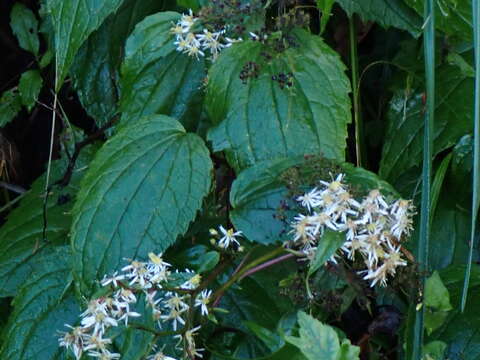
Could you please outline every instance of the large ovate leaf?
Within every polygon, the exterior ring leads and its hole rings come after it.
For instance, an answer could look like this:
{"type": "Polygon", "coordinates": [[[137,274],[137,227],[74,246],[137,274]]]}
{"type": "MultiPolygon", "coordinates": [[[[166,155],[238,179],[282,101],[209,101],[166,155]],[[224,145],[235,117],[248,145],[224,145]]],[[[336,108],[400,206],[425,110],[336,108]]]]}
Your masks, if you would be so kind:
{"type": "Polygon", "coordinates": [[[55,35],[56,77],[55,91],[59,90],[77,52],[88,37],[94,30],[98,29],[105,19],[119,8],[124,0],[47,0],[47,9],[51,18],[55,35]]]}
{"type": "Polygon", "coordinates": [[[21,3],[17,2],[12,8],[10,16],[10,25],[14,34],[17,37],[20,47],[30,52],[36,56],[38,55],[40,43],[38,36],[38,21],[31,10],[21,3]]]}
{"type": "MultiPolygon", "coordinates": [[[[435,26],[447,34],[468,40],[472,40],[473,36],[472,25],[472,5],[471,0],[435,0],[435,26]]],[[[407,4],[416,10],[418,14],[423,15],[424,7],[425,0],[404,0],[407,4]]]]}
{"type": "Polygon", "coordinates": [[[214,151],[226,151],[230,164],[238,170],[252,165],[262,160],[306,154],[321,154],[325,157],[340,160],[344,160],[347,134],[346,128],[351,119],[349,94],[350,88],[348,79],[344,73],[345,68],[338,55],[323,42],[321,38],[299,29],[292,32],[295,44],[282,52],[277,52],[259,42],[247,41],[237,44],[224,51],[210,69],[207,89],[206,102],[207,110],[215,126],[208,134],[208,139],[212,142],[214,151]],[[281,74],[290,76],[291,86],[281,86],[277,80],[281,74]],[[264,54],[271,51],[271,59],[264,54]]]}
{"type": "Polygon", "coordinates": [[[74,252],[74,274],[83,292],[90,292],[95,281],[104,275],[120,267],[126,258],[134,259],[144,257],[151,251],[159,252],[164,250],[175,241],[178,235],[184,233],[200,207],[203,198],[210,189],[212,165],[207,148],[199,137],[193,134],[187,134],[184,129],[174,118],[158,115],[144,118],[137,122],[133,122],[125,126],[100,149],[92,163],[84,179],[73,211],[74,219],[72,226],[72,241],[74,252]]]}
{"type": "Polygon", "coordinates": [[[68,290],[71,281],[70,268],[70,247],[63,246],[56,256],[52,256],[41,271],[31,274],[18,292],[13,302],[14,310],[9,319],[7,327],[3,333],[5,337],[0,352],[0,358],[12,360],[31,360],[35,359],[50,360],[59,359],[61,354],[64,350],[58,346],[58,331],[65,330],[64,323],[75,323],[80,311],[79,305],[76,301],[72,291],[68,290]]]}
{"type": "Polygon", "coordinates": [[[401,0],[336,0],[347,13],[351,17],[354,13],[359,15],[363,21],[374,21],[386,28],[392,26],[407,31],[415,37],[419,36],[421,32],[422,21],[420,17],[401,0]]]}
{"type": "Polygon", "coordinates": [[[299,332],[299,337],[287,336],[286,340],[300,349],[307,359],[312,360],[341,360],[345,359],[352,360],[359,359],[359,348],[351,345],[349,341],[345,339],[341,344],[335,330],[331,327],[300,311],[298,314],[298,322],[300,327],[299,332]]]}
{"type": "Polygon", "coordinates": [[[139,2],[134,0],[124,0],[123,4],[115,14],[111,14],[100,27],[99,29],[92,33],[88,39],[79,50],[72,65],[71,74],[80,100],[87,113],[96,120],[97,125],[101,126],[113,116],[118,111],[117,104],[120,90],[118,85],[120,65],[123,58],[125,41],[137,23],[146,16],[164,9],[166,1],[148,0],[139,2]]]}
{"type": "Polygon", "coordinates": [[[188,56],[176,50],[175,38],[170,30],[173,24],[179,20],[180,14],[173,12],[163,12],[148,17],[137,25],[131,36],[128,38],[125,49],[125,58],[121,68],[121,76],[120,80],[121,90],[120,108],[123,120],[131,122],[137,120],[142,116],[153,114],[164,114],[172,116],[180,120],[187,129],[195,128],[199,112],[197,104],[200,99],[200,88],[205,75],[204,60],[188,56]]]}
{"type": "MultiPolygon", "coordinates": [[[[77,161],[72,178],[68,187],[63,188],[55,186],[51,189],[46,206],[46,229],[44,234],[44,213],[45,175],[36,180],[29,191],[20,202],[18,207],[9,214],[7,220],[0,229],[0,296],[15,296],[19,286],[43,265],[42,259],[53,251],[52,246],[69,243],[68,235],[71,223],[71,211],[81,178],[86,171],[86,166],[92,157],[95,147],[86,147],[77,161]]],[[[60,179],[68,167],[68,161],[65,157],[52,163],[52,170],[50,176],[50,184],[60,179]]]]}
{"type": "Polygon", "coordinates": [[[348,163],[343,163],[337,166],[325,161],[307,160],[303,157],[294,157],[261,162],[256,165],[241,172],[233,184],[230,196],[230,201],[233,208],[230,212],[230,218],[236,228],[241,229],[249,240],[266,244],[277,242],[283,242],[290,239],[289,230],[289,225],[296,213],[295,208],[296,203],[292,197],[300,194],[294,194],[291,187],[300,187],[305,190],[305,186],[317,186],[319,180],[330,179],[329,172],[344,172],[347,176],[347,183],[354,185],[358,191],[367,191],[377,188],[387,194],[397,195],[396,191],[387,183],[374,174],[361,168],[357,168],[348,163]]]}
{"type": "MultiPolygon", "coordinates": [[[[416,89],[407,89],[403,88],[396,90],[390,104],[387,117],[388,121],[388,126],[383,149],[380,167],[380,176],[386,179],[394,180],[413,166],[420,164],[423,147],[424,93],[420,84],[416,89]]],[[[434,155],[453,145],[466,133],[471,132],[473,123],[471,110],[472,106],[473,79],[465,74],[456,66],[444,65],[437,68],[436,77],[436,101],[434,131],[434,155]]]]}

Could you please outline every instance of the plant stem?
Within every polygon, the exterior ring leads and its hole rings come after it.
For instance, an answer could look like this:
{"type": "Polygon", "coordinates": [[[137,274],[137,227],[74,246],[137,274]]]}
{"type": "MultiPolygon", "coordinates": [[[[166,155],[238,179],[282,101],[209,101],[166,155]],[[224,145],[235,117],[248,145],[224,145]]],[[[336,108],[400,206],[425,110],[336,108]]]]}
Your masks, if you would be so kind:
{"type": "Polygon", "coordinates": [[[254,260],[248,264],[242,269],[237,272],[225,283],[214,293],[212,297],[215,301],[213,303],[214,308],[218,303],[224,292],[237,281],[241,279],[246,272],[255,267],[269,260],[286,251],[283,247],[279,247],[264,255],[254,260]]]}
{"type": "Polygon", "coordinates": [[[357,34],[354,15],[349,19],[350,60],[352,84],[353,100],[353,113],[355,129],[356,162],[357,166],[362,166],[364,159],[363,126],[360,107],[359,96],[359,75],[358,64],[357,41],[357,34]]]}
{"type": "Polygon", "coordinates": [[[239,280],[241,280],[257,272],[279,263],[294,257],[296,256],[290,252],[289,254],[283,255],[263,263],[243,273],[239,280]]]}

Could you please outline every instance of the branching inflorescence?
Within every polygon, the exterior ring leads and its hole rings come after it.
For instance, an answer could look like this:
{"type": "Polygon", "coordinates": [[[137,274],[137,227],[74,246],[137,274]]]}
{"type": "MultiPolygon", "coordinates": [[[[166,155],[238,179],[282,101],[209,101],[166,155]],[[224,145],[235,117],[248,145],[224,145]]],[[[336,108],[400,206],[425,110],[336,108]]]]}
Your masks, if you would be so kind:
{"type": "MultiPolygon", "coordinates": [[[[182,272],[172,270],[172,265],[164,261],[161,254],[150,253],[148,262],[131,260],[129,264],[101,281],[103,288],[109,290],[109,294],[90,301],[87,308],[81,315],[80,326],[65,325],[72,330],[63,334],[59,341],[60,345],[71,350],[78,360],[84,355],[105,360],[120,358],[120,354],[111,351],[112,340],[109,330],[121,326],[132,326],[128,320],[142,316],[134,308],[142,295],[157,328],[141,328],[158,336],[170,336],[178,340],[176,348],[183,353],[183,358],[200,358],[204,349],[197,346],[195,337],[200,327],[193,324],[193,312],[198,311],[202,317],[208,316],[213,297],[212,292],[203,285],[201,275],[187,269],[182,272]],[[156,330],[165,327],[167,331],[156,330]]],[[[414,209],[410,201],[400,199],[388,202],[379,190],[373,190],[362,199],[356,199],[343,182],[345,174],[341,174],[329,182],[321,180],[318,186],[296,198],[304,211],[295,216],[291,225],[293,238],[285,247],[297,247],[307,259],[313,259],[318,245],[326,231],[340,232],[345,235],[345,241],[339,252],[329,260],[337,263],[336,257],[343,256],[350,261],[360,257],[367,269],[359,271],[364,280],[369,280],[372,286],[378,283],[385,286],[389,275],[394,275],[398,266],[404,266],[408,263],[402,257],[401,241],[411,233],[414,209]]],[[[242,232],[220,226],[219,230],[211,229],[212,242],[220,251],[242,251],[238,238],[243,236],[242,232]]],[[[172,357],[164,355],[163,348],[159,350],[152,344],[153,353],[146,359],[153,360],[176,360],[172,357]]]]}
{"type": "Polygon", "coordinates": [[[336,178],[329,182],[321,180],[319,186],[296,198],[304,211],[296,216],[292,224],[293,243],[301,249],[309,258],[313,258],[318,244],[326,230],[345,233],[345,242],[341,248],[341,252],[332,257],[331,261],[336,262],[335,256],[345,255],[350,261],[359,256],[367,269],[359,271],[364,280],[369,280],[372,287],[376,284],[386,285],[388,275],[394,275],[398,266],[405,266],[407,263],[402,256],[401,241],[412,232],[414,209],[411,201],[400,199],[388,202],[385,196],[378,190],[373,190],[366,196],[361,199],[356,199],[343,182],[345,175],[340,173],[336,178]]]}

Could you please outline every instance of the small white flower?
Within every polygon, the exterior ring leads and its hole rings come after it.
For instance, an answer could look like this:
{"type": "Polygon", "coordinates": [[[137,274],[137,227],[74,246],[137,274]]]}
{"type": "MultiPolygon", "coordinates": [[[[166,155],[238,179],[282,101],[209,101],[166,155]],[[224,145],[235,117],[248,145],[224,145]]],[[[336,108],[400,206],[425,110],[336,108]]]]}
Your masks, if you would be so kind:
{"type": "Polygon", "coordinates": [[[220,225],[219,229],[223,235],[223,237],[219,240],[218,245],[223,248],[226,249],[233,243],[237,245],[237,246],[241,246],[237,239],[237,237],[239,237],[243,236],[241,231],[237,231],[235,232],[233,228],[228,230],[227,230],[222,226],[220,225]]]}
{"type": "Polygon", "coordinates": [[[322,195],[321,197],[321,192],[316,188],[315,188],[301,196],[297,197],[297,201],[300,202],[302,206],[308,209],[308,211],[311,211],[311,209],[321,205],[322,195]]]}
{"type": "Polygon", "coordinates": [[[163,352],[159,351],[161,352],[155,352],[157,353],[148,356],[147,359],[148,360],[176,360],[175,358],[168,356],[164,355],[163,352]]]}
{"type": "Polygon", "coordinates": [[[68,350],[68,349],[72,348],[72,352],[73,352],[76,359],[79,360],[82,356],[84,345],[83,339],[84,335],[84,329],[78,326],[77,327],[73,327],[67,324],[64,325],[68,327],[73,331],[64,333],[64,335],[58,339],[59,343],[59,346],[64,347],[68,350]]]}
{"type": "Polygon", "coordinates": [[[183,14],[181,17],[179,24],[188,31],[189,31],[191,27],[197,20],[198,19],[193,16],[193,13],[191,9],[189,9],[189,11],[188,15],[183,14]]]}
{"type": "Polygon", "coordinates": [[[210,301],[210,297],[212,293],[211,289],[210,291],[205,289],[199,294],[198,294],[196,299],[195,300],[195,307],[200,307],[201,309],[201,315],[203,316],[207,316],[208,314],[208,305],[210,301]]]}
{"type": "Polygon", "coordinates": [[[103,350],[105,351],[90,351],[88,352],[88,356],[98,358],[101,360],[109,360],[120,359],[120,354],[116,353],[113,353],[107,350],[103,350]]]}
{"type": "Polygon", "coordinates": [[[177,329],[177,324],[180,323],[181,325],[185,325],[185,321],[182,317],[182,313],[186,310],[176,310],[175,308],[171,308],[169,313],[165,315],[160,315],[160,319],[163,321],[172,321],[172,327],[175,332],[177,329]]]}
{"type": "Polygon", "coordinates": [[[102,287],[103,286],[106,286],[110,284],[111,283],[113,284],[115,288],[118,287],[118,281],[124,280],[125,279],[125,275],[118,275],[118,272],[114,272],[114,274],[110,277],[108,277],[105,275],[101,282],[102,287]]]}

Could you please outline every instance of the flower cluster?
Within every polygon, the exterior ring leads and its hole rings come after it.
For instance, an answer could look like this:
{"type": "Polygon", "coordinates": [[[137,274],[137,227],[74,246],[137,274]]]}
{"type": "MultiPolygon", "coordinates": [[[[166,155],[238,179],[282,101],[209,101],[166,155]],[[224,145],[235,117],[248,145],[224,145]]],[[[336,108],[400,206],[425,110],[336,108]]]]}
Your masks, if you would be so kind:
{"type": "MultiPolygon", "coordinates": [[[[71,331],[64,333],[59,340],[60,345],[72,351],[76,359],[80,359],[84,353],[91,357],[100,358],[106,360],[120,358],[120,354],[112,352],[109,348],[113,340],[107,336],[110,328],[129,325],[129,319],[142,316],[132,309],[143,292],[147,306],[151,311],[152,316],[160,329],[165,325],[178,334],[174,336],[179,339],[178,349],[186,352],[189,357],[201,357],[203,349],[197,348],[193,336],[200,327],[193,328],[186,322],[190,312],[198,308],[202,316],[207,316],[209,312],[209,305],[212,291],[207,289],[200,291],[201,276],[190,270],[182,272],[171,270],[171,265],[163,260],[161,254],[149,253],[149,262],[132,261],[122,269],[120,275],[117,271],[110,277],[105,276],[101,282],[101,286],[110,288],[111,294],[90,301],[87,308],[81,315],[80,325],[74,327],[66,325],[71,331]]],[[[165,355],[160,351],[150,355],[148,359],[176,360],[165,355]]]]}
{"type": "Polygon", "coordinates": [[[372,190],[364,199],[355,199],[343,182],[345,174],[340,174],[329,182],[321,180],[319,185],[296,199],[305,210],[306,214],[298,214],[291,225],[294,243],[311,259],[314,255],[319,241],[326,230],[345,233],[345,242],[341,248],[344,255],[351,260],[355,260],[355,256],[360,256],[367,268],[359,272],[365,280],[369,280],[372,286],[378,283],[385,287],[388,275],[394,275],[398,266],[406,266],[406,261],[402,258],[401,247],[401,242],[412,230],[414,208],[410,200],[399,199],[389,203],[379,190],[372,190]]]}
{"type": "Polygon", "coordinates": [[[195,56],[198,60],[199,56],[205,56],[206,51],[210,53],[212,61],[216,60],[221,50],[230,47],[235,42],[241,41],[241,39],[232,39],[226,36],[226,28],[223,28],[218,31],[213,31],[213,32],[206,28],[201,29],[197,32],[193,31],[194,24],[200,19],[194,16],[191,9],[187,15],[183,14],[178,22],[171,28],[171,32],[175,35],[175,44],[178,51],[185,53],[190,56],[195,56]]]}

